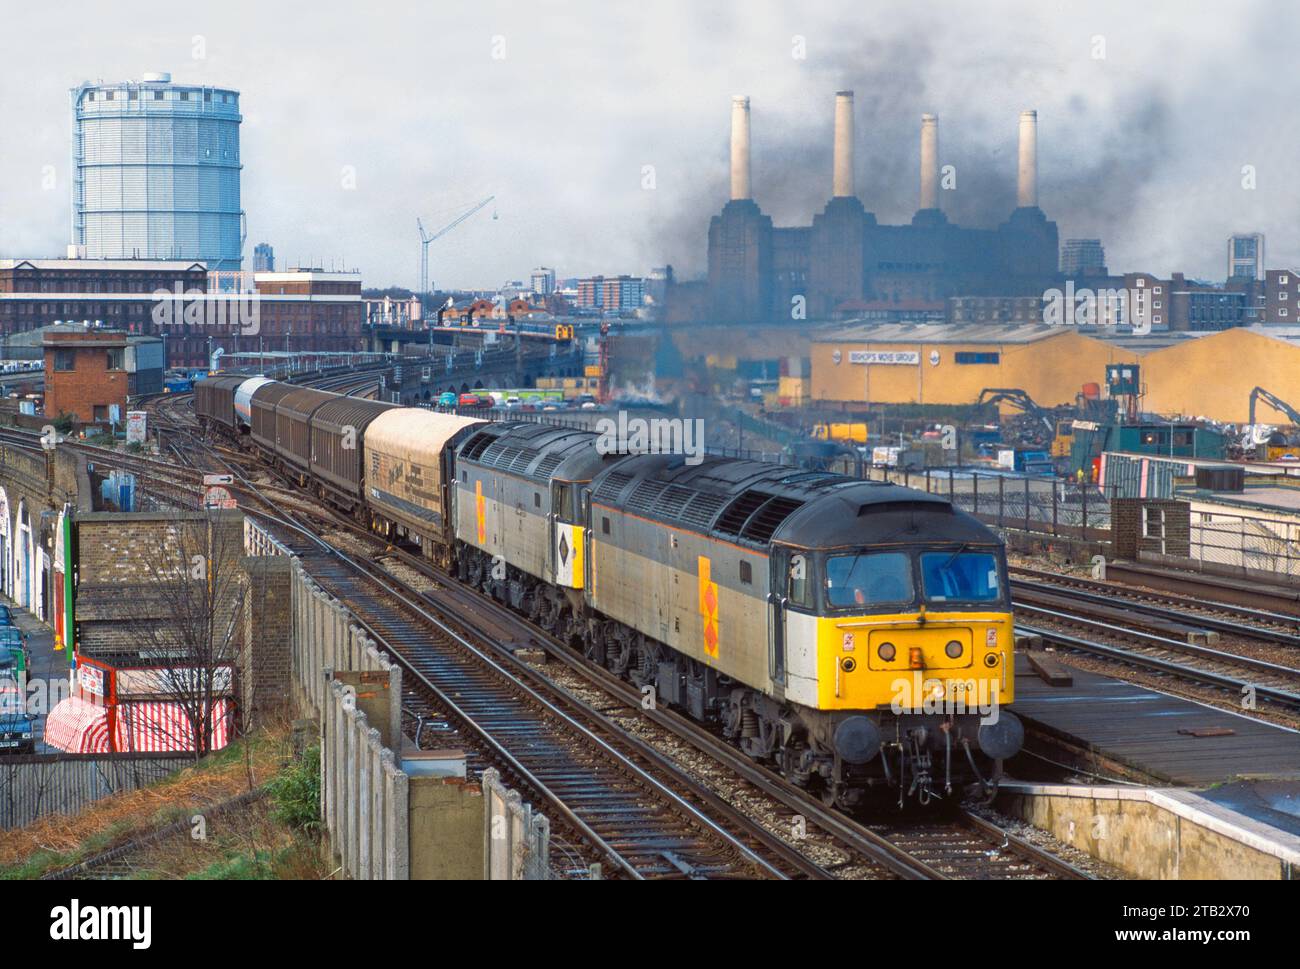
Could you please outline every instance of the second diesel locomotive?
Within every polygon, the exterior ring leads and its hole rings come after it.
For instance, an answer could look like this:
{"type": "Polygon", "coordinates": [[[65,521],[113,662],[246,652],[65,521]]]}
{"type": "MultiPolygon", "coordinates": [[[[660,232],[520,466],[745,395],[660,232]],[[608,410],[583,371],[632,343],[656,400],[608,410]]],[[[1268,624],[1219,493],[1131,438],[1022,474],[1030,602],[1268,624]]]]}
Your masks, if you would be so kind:
{"type": "MultiPolygon", "coordinates": [[[[1024,739],[1020,722],[1006,707],[1014,698],[1014,636],[1003,545],[992,531],[939,496],[833,474],[713,457],[692,465],[679,456],[602,453],[595,433],[526,422],[494,422],[325,395],[360,408],[367,421],[356,433],[355,472],[326,481],[329,461],[323,453],[339,429],[338,404],[289,393],[271,382],[252,391],[252,419],[268,407],[287,422],[277,438],[251,433],[257,448],[319,494],[394,540],[406,539],[474,585],[583,651],[586,656],[699,720],[714,721],[748,755],[774,765],[794,783],[817,790],[828,803],[855,805],[873,788],[924,802],[977,784],[987,791],[1024,739]]],[[[199,414],[237,432],[239,415],[203,405],[199,414]]]]}

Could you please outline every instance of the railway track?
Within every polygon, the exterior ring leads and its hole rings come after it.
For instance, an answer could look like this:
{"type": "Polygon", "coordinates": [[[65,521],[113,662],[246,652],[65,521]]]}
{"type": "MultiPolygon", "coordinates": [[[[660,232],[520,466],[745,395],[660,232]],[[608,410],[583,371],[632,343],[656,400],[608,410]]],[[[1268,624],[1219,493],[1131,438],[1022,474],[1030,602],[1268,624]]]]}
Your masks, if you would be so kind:
{"type": "MultiPolygon", "coordinates": [[[[1282,712],[1300,711],[1300,667],[1270,661],[1226,647],[1218,635],[1290,647],[1290,633],[1256,627],[1245,633],[1240,625],[1198,613],[1190,614],[1140,598],[1106,597],[1094,589],[1110,587],[1102,582],[1079,587],[1064,582],[1011,580],[1018,631],[1040,636],[1045,642],[1115,664],[1174,679],[1216,692],[1226,691],[1234,697],[1234,707],[1247,695],[1282,712]],[[1197,630],[1212,630],[1216,645],[1195,641],[1197,630]]],[[[1218,607],[1199,603],[1201,609],[1218,607]]],[[[1034,572],[1036,576],[1055,574],[1034,572]]]]}
{"type": "Polygon", "coordinates": [[[438,591],[421,594],[424,601],[438,610],[445,622],[459,623],[465,615],[503,629],[511,642],[544,651],[549,662],[622,704],[622,714],[609,714],[629,721],[628,731],[643,729],[647,720],[722,766],[763,796],[773,799],[782,807],[782,816],[823,832],[852,857],[869,857],[881,851],[908,865],[922,867],[927,878],[970,877],[998,877],[997,872],[1017,872],[1016,877],[1085,877],[1083,873],[1036,846],[1015,838],[975,816],[962,812],[956,820],[925,822],[934,830],[947,830],[949,849],[945,852],[934,838],[922,858],[897,841],[879,834],[869,825],[821,802],[741,753],[714,732],[668,708],[645,709],[641,692],[632,684],[586,661],[583,657],[498,602],[460,584],[421,559],[397,548],[388,553],[436,582],[438,591]],[[987,863],[981,870],[966,857],[976,844],[987,863]],[[944,860],[966,859],[963,864],[950,864],[944,860]]]}
{"type": "Polygon", "coordinates": [[[1300,648],[1300,617],[1231,603],[1200,599],[1044,571],[1015,567],[1009,571],[1029,579],[1012,579],[1012,589],[1040,593],[1068,593],[1075,601],[1115,607],[1120,605],[1140,614],[1158,619],[1191,624],[1219,633],[1300,648]]]}
{"type": "MultiPolygon", "coordinates": [[[[1089,876],[1036,847],[1000,832],[974,828],[975,821],[950,822],[948,864],[932,838],[924,860],[845,815],[819,803],[690,721],[668,710],[646,714],[779,806],[787,832],[799,824],[800,839],[755,821],[626,726],[608,706],[612,695],[632,717],[641,716],[640,694],[558,644],[549,644],[570,669],[605,678],[604,695],[594,704],[583,702],[512,656],[522,637],[534,643],[542,630],[520,628],[524,621],[506,608],[433,572],[453,600],[440,602],[365,560],[325,548],[299,523],[291,523],[287,544],[322,587],[349,605],[364,627],[410,674],[415,684],[403,702],[418,728],[433,722],[455,742],[469,739],[493,763],[573,833],[576,840],[594,846],[605,868],[632,877],[731,877],[828,878],[847,870],[879,877],[930,879],[973,877],[1080,878],[1089,876]],[[805,837],[823,848],[828,839],[842,856],[831,871],[809,858],[798,842],[805,837]],[[589,759],[593,736],[600,747],[621,758],[613,784],[589,759]],[[505,636],[485,636],[477,624],[447,623],[447,615],[485,615],[494,626],[515,629],[505,636]],[[658,801],[648,797],[645,783],[661,784],[658,801]],[[554,736],[558,724],[570,732],[567,740],[554,736]],[[977,871],[970,860],[982,856],[988,864],[977,871]],[[529,719],[521,704],[546,715],[529,719]],[[475,665],[487,662],[492,676],[475,665]],[[642,783],[629,789],[629,776],[642,783]]],[[[373,543],[376,538],[323,508],[319,517],[373,543]]],[[[276,503],[249,482],[240,488],[272,510],[276,503]]],[[[408,565],[428,571],[421,559],[389,548],[408,565]]],[[[286,523],[278,510],[262,513],[268,524],[286,523]]]]}
{"type": "MultiPolygon", "coordinates": [[[[161,496],[192,506],[201,464],[223,468],[240,480],[239,491],[265,510],[245,509],[275,529],[321,587],[349,605],[361,626],[406,669],[404,708],[417,733],[465,741],[543,808],[572,843],[552,856],[570,859],[567,875],[584,876],[592,859],[607,873],[627,878],[830,878],[847,871],[881,878],[1089,877],[1049,854],[971,815],[926,824],[927,838],[889,837],[812,799],[694,723],[669,710],[641,711],[640,693],[552,641],[548,653],[600,692],[594,703],[580,697],[513,655],[522,637],[535,644],[542,631],[522,628],[523,619],[476,593],[440,577],[441,600],[409,586],[370,560],[338,551],[314,535],[319,529],[285,512],[237,466],[185,427],[190,418],[178,397],[160,418],[174,424],[185,442],[175,453],[193,465],[187,473],[169,462],[91,450],[101,462],[137,472],[161,496]],[[749,815],[628,725],[646,718],[779,807],[782,824],[805,826],[802,838],[783,836],[749,815]],[[514,632],[501,637],[448,617],[491,614],[489,626],[514,632]],[[809,844],[824,848],[830,842],[838,851],[838,860],[828,867],[810,857],[809,844]]],[[[375,543],[375,537],[323,508],[318,521],[344,525],[375,543]]],[[[421,560],[388,548],[411,564],[421,560]]]]}

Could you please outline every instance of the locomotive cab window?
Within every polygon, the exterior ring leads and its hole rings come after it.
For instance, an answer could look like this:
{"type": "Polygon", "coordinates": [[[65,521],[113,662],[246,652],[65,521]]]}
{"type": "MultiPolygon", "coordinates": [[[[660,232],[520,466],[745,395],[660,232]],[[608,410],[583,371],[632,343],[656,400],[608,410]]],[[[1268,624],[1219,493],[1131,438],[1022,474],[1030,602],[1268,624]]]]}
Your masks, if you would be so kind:
{"type": "Polygon", "coordinates": [[[955,552],[947,551],[925,552],[920,555],[922,578],[927,601],[932,603],[951,602],[995,602],[1002,598],[998,559],[993,553],[964,551],[959,549],[955,552]]]}
{"type": "Polygon", "coordinates": [[[868,607],[911,603],[915,596],[911,559],[905,552],[863,553],[832,556],[826,560],[825,581],[827,604],[831,608],[868,607]]]}
{"type": "Polygon", "coordinates": [[[811,567],[811,563],[806,556],[797,554],[791,557],[788,576],[787,595],[790,605],[802,608],[812,608],[813,604],[812,587],[808,574],[811,567]]]}

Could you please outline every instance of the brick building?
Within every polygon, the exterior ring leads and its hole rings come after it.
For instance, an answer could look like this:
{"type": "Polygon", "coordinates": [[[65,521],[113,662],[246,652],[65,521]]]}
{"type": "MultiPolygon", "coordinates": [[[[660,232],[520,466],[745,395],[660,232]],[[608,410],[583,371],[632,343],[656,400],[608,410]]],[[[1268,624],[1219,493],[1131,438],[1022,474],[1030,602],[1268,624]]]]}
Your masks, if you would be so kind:
{"type": "Polygon", "coordinates": [[[81,422],[125,421],[128,397],[162,392],[162,341],[154,337],[132,336],[121,331],[77,329],[46,334],[44,342],[45,414],[50,417],[69,415],[81,422]]]}
{"type": "Polygon", "coordinates": [[[202,262],[127,260],[0,260],[0,337],[59,323],[74,322],[120,330],[135,335],[163,337],[167,366],[206,367],[214,350],[239,351],[347,352],[362,349],[364,314],[360,274],[312,270],[260,273],[209,272],[202,262]]]}
{"type": "Polygon", "coordinates": [[[50,259],[0,259],[0,337],[30,331],[58,322],[88,323],[139,333],[151,333],[156,291],[205,290],[208,272],[202,262],[179,261],[50,259]]]}

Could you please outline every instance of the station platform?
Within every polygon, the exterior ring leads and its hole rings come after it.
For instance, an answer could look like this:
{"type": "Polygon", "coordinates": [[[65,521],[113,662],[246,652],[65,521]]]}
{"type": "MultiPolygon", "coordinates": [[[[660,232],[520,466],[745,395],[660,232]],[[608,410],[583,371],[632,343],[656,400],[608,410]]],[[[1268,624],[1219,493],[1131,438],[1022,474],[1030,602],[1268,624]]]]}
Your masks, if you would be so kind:
{"type": "MultiPolygon", "coordinates": [[[[1072,682],[1069,686],[1051,686],[1031,667],[1026,649],[1017,652],[1015,713],[1026,723],[1026,751],[1054,762],[1097,774],[1148,784],[1203,788],[1246,780],[1291,781],[1290,789],[1300,788],[1300,732],[1291,729],[1070,666],[1067,653],[1046,653],[1069,672],[1072,682]]],[[[1251,799],[1243,792],[1234,808],[1250,813],[1251,799]]],[[[1008,770],[1014,777],[1017,766],[1013,761],[1008,770]]],[[[1256,799],[1261,812],[1265,802],[1256,799]]]]}

